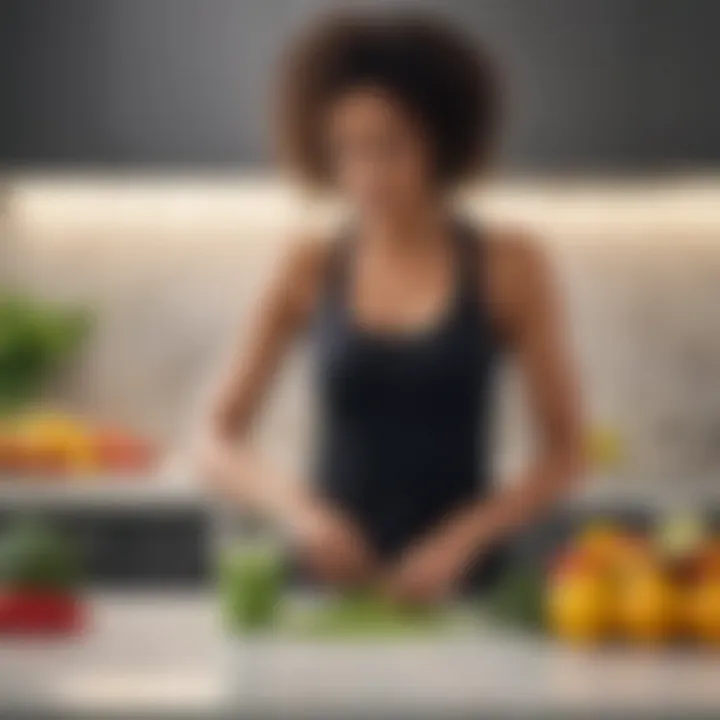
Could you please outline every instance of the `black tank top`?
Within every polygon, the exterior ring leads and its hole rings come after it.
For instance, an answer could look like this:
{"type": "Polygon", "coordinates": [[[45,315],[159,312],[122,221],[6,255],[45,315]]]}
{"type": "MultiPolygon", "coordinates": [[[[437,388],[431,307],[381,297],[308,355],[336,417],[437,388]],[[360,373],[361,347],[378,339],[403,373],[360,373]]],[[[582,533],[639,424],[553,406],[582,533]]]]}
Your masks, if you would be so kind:
{"type": "Polygon", "coordinates": [[[354,257],[352,237],[335,242],[313,333],[320,411],[317,477],[321,492],[358,521],[379,554],[390,559],[459,505],[483,496],[488,486],[488,448],[492,377],[499,344],[481,298],[483,241],[471,228],[458,224],[452,236],[456,270],[454,301],[441,322],[422,333],[393,335],[360,328],[349,306],[348,274],[354,257]]]}

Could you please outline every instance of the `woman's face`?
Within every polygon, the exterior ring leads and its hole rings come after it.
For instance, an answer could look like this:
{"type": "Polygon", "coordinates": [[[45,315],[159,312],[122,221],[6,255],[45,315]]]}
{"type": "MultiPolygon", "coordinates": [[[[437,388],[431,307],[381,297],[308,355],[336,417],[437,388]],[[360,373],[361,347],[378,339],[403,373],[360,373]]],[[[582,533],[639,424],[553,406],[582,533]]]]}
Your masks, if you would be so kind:
{"type": "Polygon", "coordinates": [[[327,151],[331,173],[339,190],[362,213],[387,220],[412,212],[425,203],[433,191],[431,159],[427,141],[419,124],[412,119],[399,103],[385,93],[371,89],[357,89],[337,99],[329,110],[326,127],[327,151]]]}

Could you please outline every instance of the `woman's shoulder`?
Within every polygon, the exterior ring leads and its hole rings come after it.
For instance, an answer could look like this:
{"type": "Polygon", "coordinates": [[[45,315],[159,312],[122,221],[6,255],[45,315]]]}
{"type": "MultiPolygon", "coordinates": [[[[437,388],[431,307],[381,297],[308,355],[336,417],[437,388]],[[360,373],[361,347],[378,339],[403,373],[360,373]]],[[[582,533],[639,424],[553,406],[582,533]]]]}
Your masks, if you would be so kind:
{"type": "Polygon", "coordinates": [[[544,294],[551,283],[551,273],[547,256],[540,238],[522,226],[498,225],[486,229],[483,235],[485,250],[482,254],[481,269],[486,281],[483,285],[483,299],[489,304],[491,312],[499,318],[500,322],[512,322],[544,294]]]}
{"type": "Polygon", "coordinates": [[[511,276],[518,280],[527,280],[538,273],[544,272],[546,265],[546,258],[542,243],[539,237],[530,230],[519,225],[496,225],[487,227],[484,233],[484,241],[486,248],[484,260],[490,266],[489,270],[501,273],[505,276],[511,276]]]}
{"type": "Polygon", "coordinates": [[[287,242],[283,250],[283,265],[289,278],[304,282],[316,280],[324,271],[330,252],[330,244],[323,236],[306,234],[293,237],[287,242]]]}
{"type": "Polygon", "coordinates": [[[279,259],[279,270],[273,282],[276,292],[284,296],[286,305],[296,317],[309,314],[315,306],[325,277],[332,252],[332,243],[320,235],[300,235],[290,239],[284,246],[279,259]]]}

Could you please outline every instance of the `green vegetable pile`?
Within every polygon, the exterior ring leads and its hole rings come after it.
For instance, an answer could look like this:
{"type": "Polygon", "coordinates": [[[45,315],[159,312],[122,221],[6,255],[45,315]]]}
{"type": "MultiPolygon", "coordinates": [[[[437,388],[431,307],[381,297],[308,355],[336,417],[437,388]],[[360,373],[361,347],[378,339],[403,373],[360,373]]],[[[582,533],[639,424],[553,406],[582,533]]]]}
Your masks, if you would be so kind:
{"type": "Polygon", "coordinates": [[[387,638],[420,637],[446,630],[459,618],[452,611],[437,607],[398,604],[368,592],[338,597],[313,609],[298,610],[289,621],[291,631],[305,637],[320,639],[387,638]]]}
{"type": "Polygon", "coordinates": [[[534,564],[520,564],[508,568],[503,575],[481,600],[480,609],[484,615],[505,625],[520,629],[539,632],[543,627],[544,597],[545,579],[541,568],[534,564]]]}
{"type": "Polygon", "coordinates": [[[15,411],[37,396],[45,383],[59,367],[61,362],[77,349],[90,327],[90,318],[87,311],[63,308],[17,295],[0,296],[0,412],[15,411]]]}
{"type": "Polygon", "coordinates": [[[28,520],[11,526],[0,535],[0,586],[13,588],[53,590],[68,589],[77,583],[79,576],[79,558],[73,546],[65,536],[37,520],[28,520]]]}
{"type": "Polygon", "coordinates": [[[305,605],[283,602],[285,587],[285,568],[280,555],[271,548],[239,546],[223,552],[217,567],[221,607],[226,626],[230,632],[241,633],[276,630],[296,636],[321,639],[353,638],[366,636],[379,637],[412,636],[445,629],[456,616],[439,608],[398,605],[369,592],[344,595],[305,605]]]}
{"type": "Polygon", "coordinates": [[[368,637],[373,639],[422,637],[455,629],[465,630],[477,626],[483,619],[528,631],[540,631],[543,626],[543,598],[545,581],[541,569],[535,565],[513,565],[473,607],[423,606],[395,603],[370,590],[312,600],[308,603],[284,602],[285,584],[284,567],[281,556],[275,549],[240,545],[222,554],[219,565],[219,588],[223,614],[229,631],[235,633],[278,631],[291,636],[314,640],[338,640],[368,637]]]}

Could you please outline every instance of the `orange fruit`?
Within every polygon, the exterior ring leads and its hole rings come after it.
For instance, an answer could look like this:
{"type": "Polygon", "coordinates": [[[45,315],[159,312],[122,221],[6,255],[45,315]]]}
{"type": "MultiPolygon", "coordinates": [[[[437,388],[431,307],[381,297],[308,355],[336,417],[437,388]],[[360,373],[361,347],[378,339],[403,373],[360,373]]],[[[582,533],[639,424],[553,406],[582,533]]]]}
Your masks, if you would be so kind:
{"type": "Polygon", "coordinates": [[[689,631],[694,638],[702,642],[713,644],[720,644],[720,578],[708,578],[699,582],[687,591],[686,600],[686,610],[685,615],[689,631]]]}
{"type": "Polygon", "coordinates": [[[645,569],[633,575],[626,576],[617,588],[616,609],[616,620],[619,632],[627,639],[648,643],[661,643],[676,635],[680,622],[680,612],[681,608],[679,590],[660,569],[645,569]]]}
{"type": "Polygon", "coordinates": [[[573,543],[574,550],[591,561],[609,578],[613,578],[631,563],[634,564],[642,561],[646,555],[646,542],[622,528],[607,523],[592,525],[585,529],[573,543]]]}
{"type": "Polygon", "coordinates": [[[698,576],[704,579],[712,578],[720,581],[720,538],[714,537],[705,542],[703,546],[693,559],[694,567],[698,576]]]}

